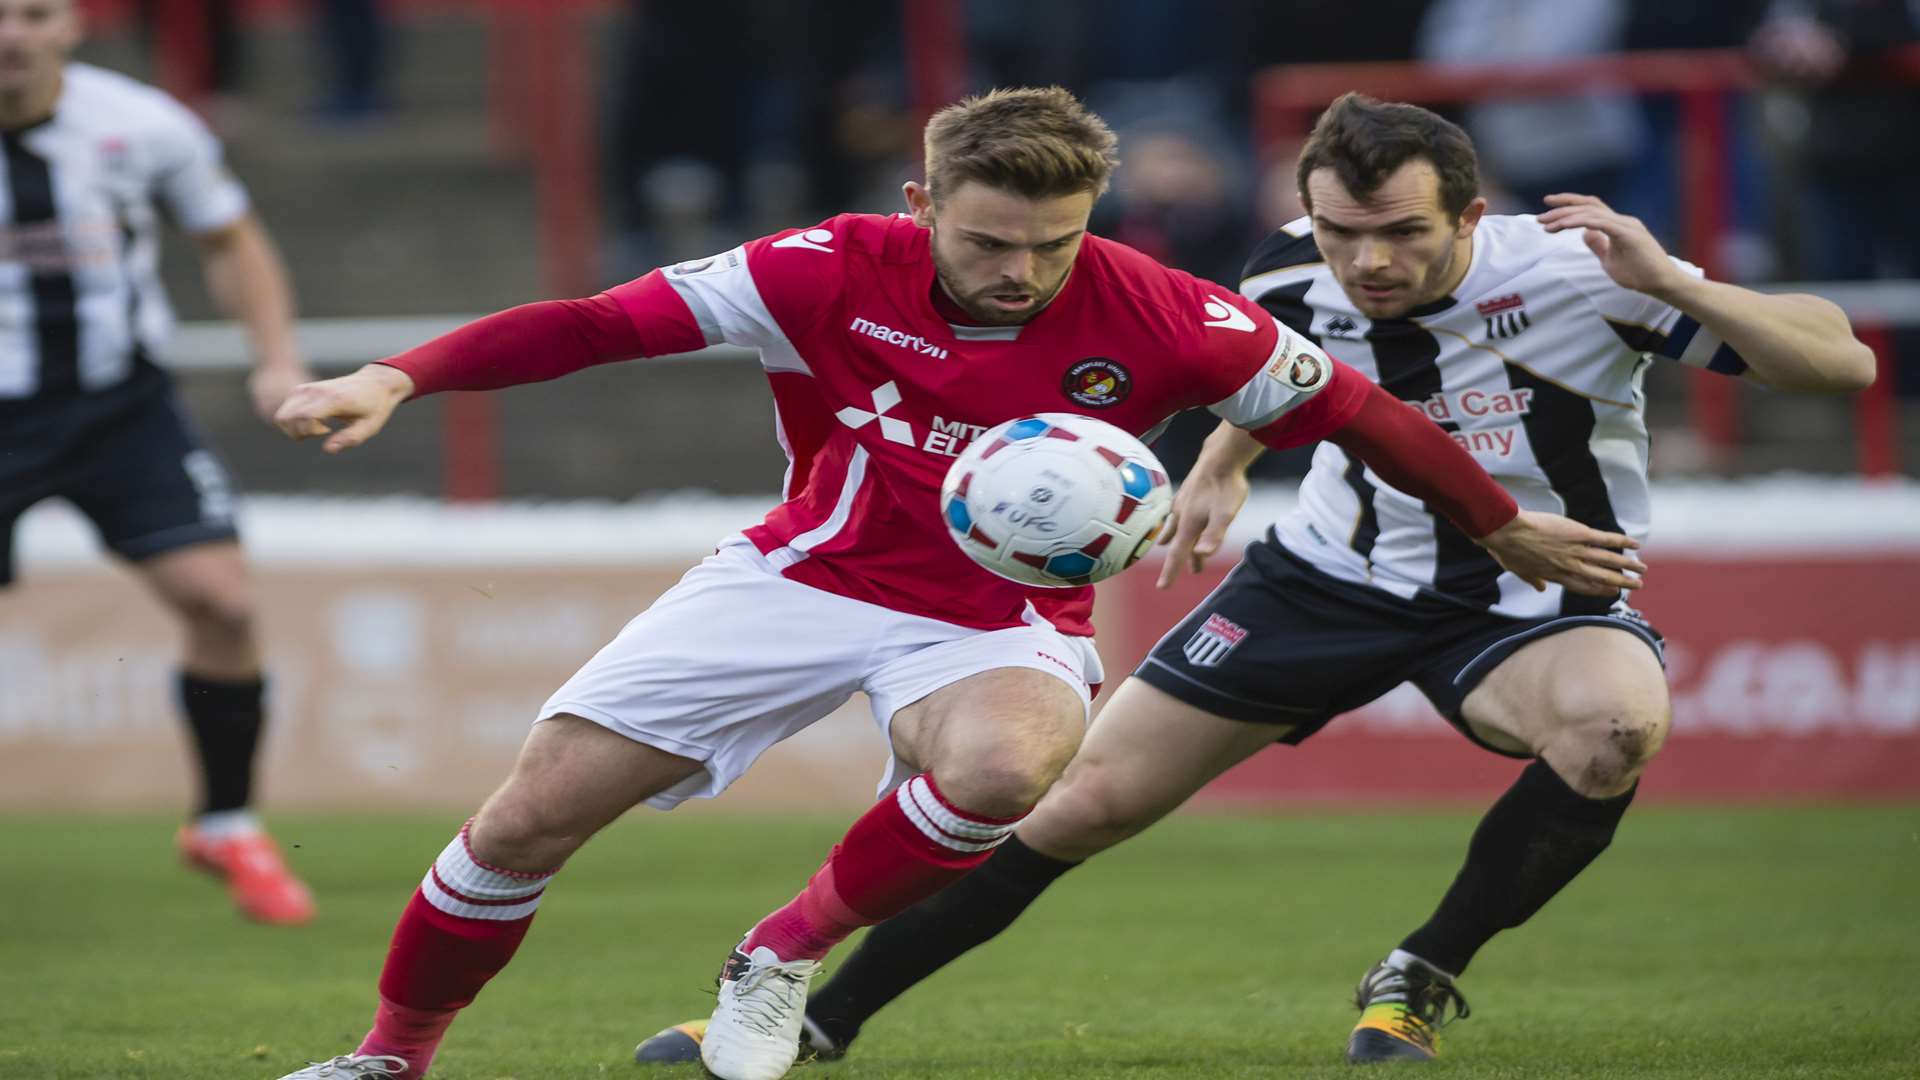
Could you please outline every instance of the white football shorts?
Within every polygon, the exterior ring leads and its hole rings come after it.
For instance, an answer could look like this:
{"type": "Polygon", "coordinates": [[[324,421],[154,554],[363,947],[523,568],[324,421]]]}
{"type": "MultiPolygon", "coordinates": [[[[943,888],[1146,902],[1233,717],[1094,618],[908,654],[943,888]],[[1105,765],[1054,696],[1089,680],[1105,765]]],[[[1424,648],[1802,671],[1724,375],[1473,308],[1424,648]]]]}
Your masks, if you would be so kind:
{"type": "MultiPolygon", "coordinates": [[[[883,738],[896,711],[956,681],[991,669],[1024,667],[1046,672],[1071,685],[1086,703],[1104,675],[1091,637],[1065,635],[1035,614],[1033,625],[989,631],[964,627],[833,594],[780,576],[748,540],[735,535],[626,626],[546,701],[535,722],[570,713],[649,746],[702,762],[706,770],[645,801],[664,811],[689,798],[713,798],[741,776],[764,751],[833,712],[857,691],[866,692],[883,738]]],[[[898,762],[890,758],[878,794],[906,779],[898,762]]]]}

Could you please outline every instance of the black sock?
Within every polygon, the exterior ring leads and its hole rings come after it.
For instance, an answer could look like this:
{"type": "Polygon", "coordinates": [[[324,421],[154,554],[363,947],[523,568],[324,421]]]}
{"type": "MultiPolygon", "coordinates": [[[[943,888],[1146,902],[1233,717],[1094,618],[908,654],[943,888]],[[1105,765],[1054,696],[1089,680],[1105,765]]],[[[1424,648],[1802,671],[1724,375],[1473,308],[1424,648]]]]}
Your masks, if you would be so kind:
{"type": "Polygon", "coordinates": [[[867,1019],[906,990],[972,948],[991,939],[1012,923],[1043,890],[1078,863],[1053,859],[1023,845],[1017,835],[1008,838],[989,860],[944,890],[872,929],[826,984],[812,991],[806,1006],[807,1015],[839,1045],[846,1046],[867,1019]]]}
{"type": "Polygon", "coordinates": [[[241,681],[214,680],[183,672],[178,677],[178,691],[200,761],[203,797],[199,813],[206,813],[244,808],[250,801],[253,761],[263,722],[264,683],[258,678],[241,681]]]}
{"type": "Polygon", "coordinates": [[[1428,922],[1404,940],[1400,948],[1451,974],[1461,974],[1478,950],[1499,931],[1521,925],[1570,882],[1607,847],[1638,786],[1616,797],[1592,800],[1573,791],[1544,760],[1535,759],[1484,816],[1472,838],[1464,865],[1428,922]]]}

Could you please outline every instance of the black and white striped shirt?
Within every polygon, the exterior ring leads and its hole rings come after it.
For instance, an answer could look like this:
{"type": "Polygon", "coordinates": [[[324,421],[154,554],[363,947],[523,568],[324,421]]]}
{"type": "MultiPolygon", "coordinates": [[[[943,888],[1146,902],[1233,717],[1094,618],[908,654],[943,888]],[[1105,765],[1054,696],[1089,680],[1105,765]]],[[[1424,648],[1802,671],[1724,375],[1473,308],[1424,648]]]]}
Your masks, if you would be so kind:
{"type": "MultiPolygon", "coordinates": [[[[1663,302],[1613,283],[1575,230],[1549,235],[1532,216],[1487,216],[1474,233],[1470,268],[1452,294],[1394,319],[1370,321],[1348,299],[1321,257],[1306,218],[1288,224],[1262,244],[1249,262],[1241,290],[1279,318],[1444,427],[1524,508],[1560,513],[1591,526],[1644,539],[1650,526],[1643,374],[1654,356],[1737,376],[1747,365],[1699,323],[1663,302]]],[[[1552,587],[1540,593],[1514,577],[1444,518],[1385,482],[1331,443],[1320,444],[1294,510],[1275,525],[1285,547],[1334,577],[1377,587],[1407,599],[1426,593],[1517,618],[1605,611],[1612,604],[1552,587]]],[[[1697,277],[1699,268],[1674,260],[1697,277]]]]}
{"type": "Polygon", "coordinates": [[[57,400],[114,386],[132,375],[139,357],[160,351],[174,318],[159,279],[159,210],[190,234],[216,230],[240,220],[249,207],[245,190],[222,165],[220,143],[190,111],[158,89],[91,65],[70,63],[51,119],[22,130],[0,132],[5,174],[0,177],[0,400],[57,400]]]}

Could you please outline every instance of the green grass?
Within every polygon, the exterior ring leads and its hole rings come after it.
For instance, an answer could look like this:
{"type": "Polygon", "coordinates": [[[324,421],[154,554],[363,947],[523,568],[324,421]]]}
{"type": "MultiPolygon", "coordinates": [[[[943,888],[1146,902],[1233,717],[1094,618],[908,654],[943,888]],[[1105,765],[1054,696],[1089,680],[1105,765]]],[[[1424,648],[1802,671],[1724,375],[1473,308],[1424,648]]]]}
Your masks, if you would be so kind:
{"type": "MultiPolygon", "coordinates": [[[[1004,938],[955,965],[872,1022],[850,1061],[804,1069],[801,1078],[1122,1078],[1353,1077],[1339,1057],[1353,1012],[1345,999],[1360,973],[1427,913],[1456,868],[1475,814],[1450,811],[1180,817],[1070,875],[1004,938]]],[[[1615,849],[1532,923],[1488,946],[1463,984],[1476,1016],[1452,1029],[1433,1077],[1916,1078],[1920,1067],[1920,808],[1650,809],[1630,815],[1615,849]]],[[[417,876],[458,824],[458,816],[280,817],[277,831],[318,891],[322,915],[310,928],[255,928],[230,916],[215,885],[175,866],[167,820],[9,815],[0,828],[0,1079],[275,1078],[304,1060],[351,1050],[371,1014],[372,987],[393,919],[417,876]]],[[[740,929],[795,890],[846,823],[833,816],[758,818],[706,813],[634,816],[585,849],[558,879],[518,960],[457,1023],[434,1071],[441,1080],[621,1077],[691,1080],[697,1069],[647,1074],[629,1061],[632,1044],[660,1027],[707,1011],[712,973],[740,929]]]]}

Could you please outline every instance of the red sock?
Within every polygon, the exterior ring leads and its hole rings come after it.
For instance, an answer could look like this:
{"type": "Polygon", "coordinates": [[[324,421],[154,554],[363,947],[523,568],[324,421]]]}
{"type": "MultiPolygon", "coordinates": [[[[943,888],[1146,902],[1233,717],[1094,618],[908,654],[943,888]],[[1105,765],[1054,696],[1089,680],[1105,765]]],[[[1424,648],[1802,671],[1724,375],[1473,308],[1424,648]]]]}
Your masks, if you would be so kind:
{"type": "Polygon", "coordinates": [[[468,841],[469,823],[432,865],[398,921],[379,983],[380,1003],[372,1028],[355,1052],[362,1055],[393,1055],[408,1061],[407,1080],[424,1077],[443,1035],[455,1016],[513,956],[526,932],[551,873],[522,873],[490,866],[474,859],[468,841]]]}
{"type": "Polygon", "coordinates": [[[957,808],[940,793],[930,774],[919,774],[874,806],[855,823],[799,896],[755,926],[742,950],[749,952],[764,945],[783,960],[820,959],[859,927],[880,923],[947,886],[986,859],[1024,817],[986,818],[957,808]]]}

